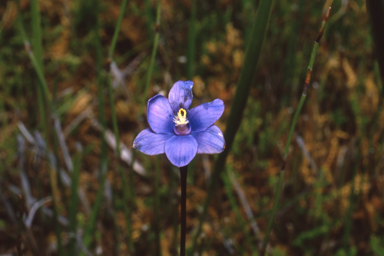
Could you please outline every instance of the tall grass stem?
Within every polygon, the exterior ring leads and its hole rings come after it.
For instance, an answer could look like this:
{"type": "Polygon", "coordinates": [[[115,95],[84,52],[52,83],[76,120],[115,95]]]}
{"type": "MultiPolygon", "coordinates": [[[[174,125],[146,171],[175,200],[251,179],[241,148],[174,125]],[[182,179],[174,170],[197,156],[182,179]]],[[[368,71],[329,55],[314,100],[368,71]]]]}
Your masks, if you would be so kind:
{"type": "MultiPolygon", "coordinates": [[[[48,113],[52,113],[52,105],[51,98],[46,81],[44,77],[42,57],[42,43],[40,21],[40,15],[37,1],[35,0],[31,2],[32,29],[33,31],[33,47],[35,47],[37,51],[37,58],[33,51],[27,38],[23,24],[20,4],[20,0],[17,0],[17,8],[18,12],[17,17],[17,24],[24,43],[25,49],[30,59],[38,78],[38,85],[37,90],[39,105],[39,109],[41,116],[41,121],[47,146],[45,153],[48,160],[49,158],[49,152],[48,148],[49,142],[49,136],[48,127],[45,109],[45,101],[48,105],[48,113]]],[[[58,255],[63,255],[63,250],[61,236],[61,228],[57,220],[58,216],[58,205],[57,198],[53,197],[53,218],[55,234],[57,239],[58,255]]],[[[56,176],[54,175],[52,170],[49,170],[50,183],[53,195],[56,188],[56,176]]]]}
{"type": "Polygon", "coordinates": [[[109,49],[109,58],[111,62],[113,59],[113,55],[118,37],[121,26],[127,3],[127,0],[123,0],[121,4],[119,16],[117,22],[112,40],[111,45],[109,49]]]}
{"type": "Polygon", "coordinates": [[[151,9],[151,0],[145,0],[145,9],[147,21],[147,25],[148,35],[151,40],[153,40],[153,36],[154,37],[152,33],[153,29],[152,28],[153,21],[153,17],[151,9]]]}
{"type": "Polygon", "coordinates": [[[81,152],[78,152],[75,156],[73,160],[73,163],[74,169],[72,173],[72,178],[71,189],[70,200],[71,198],[69,209],[69,232],[70,236],[69,243],[69,255],[77,255],[76,252],[76,241],[77,233],[76,235],[77,224],[76,217],[78,210],[78,192],[79,178],[81,166],[81,152]]]}
{"type": "MultiPolygon", "coordinates": [[[[116,114],[115,107],[114,103],[113,90],[111,82],[112,77],[108,77],[107,81],[110,106],[113,129],[115,137],[116,149],[116,155],[118,156],[116,159],[117,170],[121,177],[123,198],[123,208],[125,221],[126,225],[127,235],[127,245],[129,253],[131,253],[134,251],[134,247],[131,235],[131,222],[129,210],[128,211],[129,197],[127,187],[128,182],[123,169],[119,164],[117,159],[119,159],[121,155],[120,146],[120,142],[119,133],[116,114]]],[[[110,63],[114,62],[113,56],[122,21],[123,19],[127,3],[127,0],[123,0],[121,4],[120,11],[117,23],[115,29],[113,37],[109,50],[109,61],[110,63]]]]}
{"type": "Polygon", "coordinates": [[[194,75],[194,64],[195,58],[196,38],[196,24],[195,26],[196,20],[196,0],[192,0],[192,7],[191,16],[189,24],[189,28],[187,44],[187,78],[188,80],[192,80],[194,75]]]}
{"type": "Polygon", "coordinates": [[[152,76],[155,59],[157,52],[158,45],[159,41],[160,19],[161,9],[161,2],[162,1],[158,0],[157,3],[156,21],[155,30],[155,36],[151,57],[150,64],[148,70],[145,88],[141,104],[140,103],[139,117],[140,119],[143,112],[149,89],[152,76]]]}
{"type": "MultiPolygon", "coordinates": [[[[41,71],[42,74],[43,72],[42,40],[41,25],[40,27],[41,21],[40,14],[37,0],[31,0],[32,26],[33,37],[32,38],[32,46],[34,53],[36,57],[36,63],[41,71]]],[[[43,83],[37,87],[38,104],[40,115],[41,120],[40,124],[41,128],[46,129],[47,123],[45,112],[45,104],[44,97],[42,89],[43,83]]],[[[40,80],[38,83],[42,83],[40,80]]]]}
{"type": "Polygon", "coordinates": [[[280,198],[282,189],[285,171],[286,162],[289,152],[289,148],[295,127],[300,113],[304,104],[307,94],[311,77],[313,66],[321,37],[322,37],[325,27],[327,21],[329,17],[331,8],[329,8],[327,13],[323,21],[320,29],[315,40],[313,49],[312,50],[303,90],[300,100],[292,121],[287,139],[286,144],[284,149],[283,162],[279,177],[278,185],[275,196],[272,212],[269,219],[266,233],[265,235],[261,252],[261,256],[265,254],[266,249],[269,238],[270,233],[280,198]]]}
{"type": "MultiPolygon", "coordinates": [[[[99,174],[99,181],[100,185],[96,195],[96,198],[84,233],[83,242],[85,248],[88,248],[92,239],[93,232],[95,227],[98,213],[99,209],[101,205],[105,187],[108,165],[107,146],[104,134],[105,134],[106,126],[105,120],[106,120],[105,114],[104,91],[103,87],[104,83],[102,76],[102,48],[99,33],[99,20],[100,19],[96,18],[96,23],[94,27],[95,46],[96,56],[96,64],[97,86],[98,93],[99,115],[99,119],[101,126],[101,156],[99,174]]],[[[96,17],[98,17],[99,7],[99,0],[95,1],[95,7],[96,17]]]]}
{"type": "Polygon", "coordinates": [[[220,173],[224,168],[227,157],[230,151],[236,134],[240,125],[242,117],[246,104],[252,82],[261,53],[262,48],[265,38],[271,14],[273,4],[274,0],[261,0],[259,6],[254,22],[250,38],[248,44],[243,65],[233,101],[225,132],[226,147],[223,153],[220,154],[216,162],[209,187],[207,196],[203,207],[203,211],[200,217],[197,229],[194,235],[191,250],[189,251],[190,255],[195,251],[197,244],[197,239],[201,232],[202,225],[207,213],[208,207],[214,191],[216,184],[220,177],[220,173]]]}

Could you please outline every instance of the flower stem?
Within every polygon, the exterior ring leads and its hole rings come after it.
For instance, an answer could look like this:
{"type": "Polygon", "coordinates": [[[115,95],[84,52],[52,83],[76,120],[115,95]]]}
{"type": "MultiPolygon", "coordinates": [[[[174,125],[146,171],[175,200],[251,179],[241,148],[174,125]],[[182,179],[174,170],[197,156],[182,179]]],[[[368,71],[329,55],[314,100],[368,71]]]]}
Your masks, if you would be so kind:
{"type": "Polygon", "coordinates": [[[160,232],[160,213],[159,206],[160,196],[159,192],[160,182],[160,157],[156,155],[156,165],[154,177],[154,199],[153,203],[154,217],[155,215],[154,221],[153,228],[154,226],[155,240],[155,256],[161,256],[160,232]]]}
{"type": "Polygon", "coordinates": [[[181,186],[181,224],[180,243],[180,256],[185,256],[185,251],[186,231],[186,197],[187,177],[187,172],[188,164],[187,166],[181,167],[180,166],[181,186]]]}

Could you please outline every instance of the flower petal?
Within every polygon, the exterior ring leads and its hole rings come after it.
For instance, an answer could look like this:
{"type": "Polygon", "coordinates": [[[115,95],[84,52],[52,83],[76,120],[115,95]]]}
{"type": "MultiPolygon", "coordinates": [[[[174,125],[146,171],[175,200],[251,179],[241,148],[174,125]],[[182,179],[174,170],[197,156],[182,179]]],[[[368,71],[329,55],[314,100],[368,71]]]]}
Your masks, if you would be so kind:
{"type": "Polygon", "coordinates": [[[134,148],[140,151],[145,154],[150,155],[156,155],[161,154],[165,152],[165,145],[166,143],[173,135],[158,134],[154,132],[149,128],[147,128],[140,132],[133,142],[133,148],[134,148]]]}
{"type": "Polygon", "coordinates": [[[174,134],[173,128],[174,126],[173,118],[174,116],[170,105],[168,101],[164,96],[160,95],[156,95],[149,100],[147,106],[147,119],[149,124],[151,128],[155,133],[170,134],[174,134]]]}
{"type": "Polygon", "coordinates": [[[219,99],[215,99],[214,101],[207,103],[202,104],[190,110],[187,117],[188,117],[190,125],[191,125],[192,133],[203,131],[212,125],[220,118],[224,111],[224,105],[223,101],[219,99]]]}
{"type": "Polygon", "coordinates": [[[211,154],[220,153],[224,150],[225,146],[225,141],[223,135],[221,131],[216,125],[212,125],[212,126],[202,132],[194,133],[192,135],[196,140],[198,144],[197,153],[202,154],[211,154]]]}
{"type": "Polygon", "coordinates": [[[183,109],[188,110],[192,102],[193,96],[192,92],[193,82],[191,81],[179,81],[174,84],[169,93],[168,98],[170,104],[172,108],[175,115],[179,110],[181,108],[185,108],[183,109]]]}
{"type": "Polygon", "coordinates": [[[183,136],[174,136],[168,140],[165,145],[165,152],[168,158],[173,165],[180,167],[188,165],[196,155],[198,144],[194,137],[190,135],[185,135],[183,136]]]}

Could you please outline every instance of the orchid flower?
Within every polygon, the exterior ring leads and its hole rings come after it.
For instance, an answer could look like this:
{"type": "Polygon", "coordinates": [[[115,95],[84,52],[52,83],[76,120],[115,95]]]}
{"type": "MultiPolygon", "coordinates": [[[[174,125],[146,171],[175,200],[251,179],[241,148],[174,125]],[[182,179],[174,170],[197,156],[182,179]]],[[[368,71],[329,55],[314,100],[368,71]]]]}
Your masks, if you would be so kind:
{"type": "Polygon", "coordinates": [[[192,89],[193,85],[193,81],[178,81],[173,86],[168,95],[168,99],[160,94],[153,97],[147,102],[147,119],[150,127],[145,129],[138,134],[133,143],[133,147],[145,154],[150,155],[156,155],[165,153],[167,157],[174,166],[181,167],[188,165],[197,154],[213,154],[222,152],[225,147],[225,142],[222,131],[214,124],[221,116],[224,110],[224,104],[222,100],[218,99],[208,103],[203,104],[189,110],[193,98],[192,89]]]}

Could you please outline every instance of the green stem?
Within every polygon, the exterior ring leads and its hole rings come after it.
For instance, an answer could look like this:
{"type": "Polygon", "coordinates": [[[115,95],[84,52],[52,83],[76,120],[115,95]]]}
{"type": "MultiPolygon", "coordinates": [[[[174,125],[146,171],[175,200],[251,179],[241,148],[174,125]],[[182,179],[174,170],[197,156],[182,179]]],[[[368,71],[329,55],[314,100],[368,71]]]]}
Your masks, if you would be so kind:
{"type": "Polygon", "coordinates": [[[40,23],[41,25],[41,20],[39,11],[38,2],[37,0],[31,0],[32,21],[32,30],[33,34],[32,41],[32,46],[38,63],[42,71],[43,69],[43,63],[42,52],[43,54],[42,47],[42,37],[41,28],[40,23]]]}
{"type": "MultiPolygon", "coordinates": [[[[97,192],[95,202],[90,215],[89,217],[88,224],[85,229],[83,241],[84,248],[88,248],[91,242],[92,238],[92,236],[96,222],[98,213],[98,211],[101,205],[105,187],[105,182],[107,170],[107,164],[108,163],[104,162],[104,165],[101,166],[100,171],[100,180],[101,180],[99,188],[97,192]]],[[[83,255],[85,254],[80,254],[83,255]]]]}
{"type": "MultiPolygon", "coordinates": [[[[17,21],[20,33],[24,42],[25,48],[31,61],[40,83],[37,89],[38,91],[39,109],[40,109],[43,126],[45,130],[45,135],[47,135],[48,128],[47,126],[45,109],[44,96],[45,96],[48,103],[49,107],[51,107],[51,98],[49,92],[48,87],[45,80],[43,71],[42,66],[42,55],[38,53],[37,60],[32,50],[26,35],[22,20],[21,14],[20,1],[17,1],[18,12],[17,21]]],[[[33,42],[33,46],[38,49],[42,47],[41,44],[41,34],[40,30],[34,27],[39,26],[39,18],[35,18],[40,16],[34,12],[38,12],[37,6],[33,5],[32,8],[33,26],[37,32],[36,37],[33,42]]]]}
{"type": "Polygon", "coordinates": [[[230,113],[228,118],[226,131],[224,136],[226,140],[226,147],[223,153],[220,154],[216,162],[209,187],[206,199],[203,207],[203,211],[200,217],[198,226],[193,238],[191,250],[189,251],[189,255],[192,255],[196,248],[197,244],[197,240],[201,232],[203,222],[206,216],[209,204],[216,186],[217,181],[220,179],[220,173],[224,168],[227,157],[230,151],[236,134],[240,125],[242,117],[246,104],[252,82],[261,52],[269,22],[274,0],[261,0],[259,6],[253,25],[251,36],[249,40],[241,73],[237,86],[230,113]]]}
{"type": "Polygon", "coordinates": [[[268,223],[266,234],[263,241],[263,244],[260,256],[261,255],[263,256],[265,253],[269,238],[269,236],[275,215],[278,207],[278,203],[281,195],[281,191],[282,189],[285,171],[284,172],[284,168],[280,173],[279,182],[278,184],[275,198],[272,211],[271,216],[268,223]]]}
{"type": "Polygon", "coordinates": [[[194,71],[195,48],[196,46],[196,31],[195,27],[196,19],[196,0],[192,0],[192,9],[191,16],[189,24],[189,31],[187,45],[187,77],[188,81],[193,79],[194,71]]]}
{"type": "Polygon", "coordinates": [[[71,193],[71,199],[69,211],[69,231],[70,235],[69,250],[69,255],[77,255],[76,252],[76,227],[77,225],[76,218],[78,203],[78,190],[79,178],[81,162],[81,152],[79,152],[75,157],[73,161],[73,163],[74,169],[72,174],[71,193]]]}
{"type": "Polygon", "coordinates": [[[109,58],[112,62],[113,58],[113,55],[117,40],[118,36],[121,26],[122,21],[126,7],[127,3],[127,0],[123,0],[121,4],[120,11],[117,23],[115,29],[113,37],[110,48],[109,49],[109,58]]]}
{"type": "MultiPolygon", "coordinates": [[[[40,24],[41,22],[38,4],[38,0],[31,0],[32,23],[32,29],[33,33],[32,42],[32,47],[34,51],[36,58],[36,66],[37,64],[43,75],[43,69],[42,46],[42,37],[41,28],[40,24]]],[[[46,127],[47,125],[45,113],[45,107],[44,97],[42,89],[43,83],[37,87],[38,105],[41,118],[40,126],[44,129],[48,129],[46,127]]],[[[41,79],[40,77],[40,82],[37,83],[41,83],[41,79]]],[[[23,41],[26,42],[26,40],[23,41]]]]}
{"type": "MultiPolygon", "coordinates": [[[[128,231],[127,238],[128,242],[126,243],[130,253],[134,251],[133,242],[131,238],[131,224],[130,213],[128,207],[128,202],[129,198],[128,191],[126,188],[128,183],[124,171],[119,164],[116,159],[117,170],[121,177],[122,184],[123,202],[125,202],[123,205],[124,214],[126,225],[127,233],[128,231]]],[[[111,78],[107,78],[108,88],[108,92],[110,105],[113,129],[115,135],[116,149],[117,160],[121,156],[120,145],[119,133],[118,129],[117,120],[114,102],[113,92],[111,82],[111,78]]],[[[127,0],[122,1],[118,19],[109,51],[109,61],[113,63],[113,55],[121,25],[127,3],[127,0]]]]}
{"type": "MultiPolygon", "coordinates": [[[[129,188],[122,192],[126,194],[125,195],[123,194],[124,197],[127,197],[127,201],[126,201],[128,205],[126,206],[127,214],[129,217],[133,211],[135,203],[134,184],[134,174],[133,167],[135,156],[135,152],[136,151],[132,150],[132,161],[129,169],[128,180],[127,182],[125,174],[124,177],[123,181],[125,185],[126,183],[128,187],[129,188]]],[[[129,244],[129,250],[133,255],[135,251],[133,240],[132,237],[132,225],[129,218],[129,223],[127,224],[127,228],[129,244]]]]}
{"type": "MultiPolygon", "coordinates": [[[[101,155],[99,177],[99,181],[100,185],[96,197],[95,202],[93,207],[84,233],[83,242],[85,248],[88,248],[92,239],[92,236],[96,222],[99,209],[101,205],[104,193],[107,171],[108,166],[107,147],[105,139],[105,131],[106,127],[105,120],[105,107],[103,89],[104,91],[103,85],[104,83],[101,72],[102,72],[101,64],[102,60],[102,48],[100,39],[99,34],[99,20],[97,17],[96,22],[94,29],[95,37],[96,63],[97,85],[98,94],[99,114],[99,118],[101,126],[101,155]]],[[[95,6],[96,18],[99,11],[99,1],[95,1],[95,6]]]]}
{"type": "Polygon", "coordinates": [[[145,90],[142,99],[138,116],[140,118],[143,112],[143,111],[147,97],[148,91],[149,91],[150,83],[152,75],[155,59],[157,51],[159,39],[160,19],[161,9],[160,0],[158,0],[157,5],[156,23],[155,30],[155,37],[152,52],[150,64],[148,70],[147,78],[146,83],[145,90]]]}
{"type": "Polygon", "coordinates": [[[109,100],[110,105],[112,122],[114,134],[115,136],[116,150],[116,154],[118,157],[119,158],[121,154],[120,149],[120,145],[119,132],[117,122],[116,112],[115,109],[113,93],[110,76],[107,80],[107,84],[109,100]]]}
{"type": "Polygon", "coordinates": [[[153,40],[152,29],[153,20],[153,16],[151,11],[151,7],[150,0],[145,0],[145,9],[147,21],[147,26],[148,34],[150,39],[153,40]]]}
{"type": "Polygon", "coordinates": [[[305,81],[302,95],[300,99],[299,103],[292,121],[288,136],[284,150],[283,163],[279,177],[279,181],[273,205],[273,209],[271,214],[269,220],[261,252],[261,256],[263,256],[265,253],[269,238],[270,233],[280,198],[282,189],[285,171],[285,167],[287,158],[289,152],[289,148],[293,134],[299,115],[304,104],[306,98],[312,71],[316,55],[318,48],[318,44],[323,34],[325,28],[326,22],[329,16],[331,7],[329,8],[317,36],[313,47],[305,81]]]}
{"type": "Polygon", "coordinates": [[[299,102],[298,107],[295,113],[292,121],[287,139],[287,141],[284,150],[284,158],[283,156],[284,161],[286,160],[289,152],[289,148],[291,140],[293,136],[294,131],[298,118],[299,115],[306,99],[306,94],[303,93],[299,102]]]}
{"type": "MultiPolygon", "coordinates": [[[[31,61],[39,80],[37,90],[39,105],[39,109],[41,116],[42,127],[43,127],[46,144],[45,154],[48,160],[49,158],[49,135],[45,107],[45,101],[48,105],[48,116],[53,111],[51,98],[46,81],[44,77],[42,55],[42,45],[40,21],[40,15],[37,1],[35,0],[31,1],[32,23],[32,27],[34,36],[33,39],[33,46],[36,53],[36,57],[32,50],[26,35],[21,16],[20,0],[17,0],[17,10],[18,8],[17,22],[19,27],[19,31],[23,39],[25,48],[31,61]]],[[[54,226],[58,247],[58,254],[63,256],[63,250],[61,238],[61,228],[57,220],[59,214],[58,209],[57,198],[53,197],[53,216],[54,226]]],[[[52,170],[49,171],[52,193],[55,189],[55,177],[52,173],[52,170]]]]}

